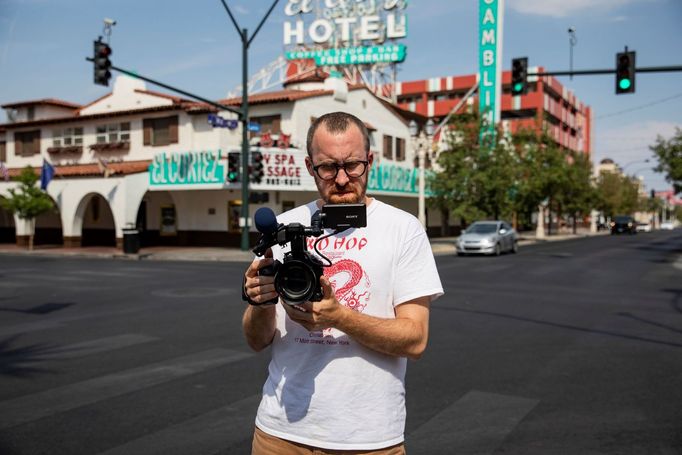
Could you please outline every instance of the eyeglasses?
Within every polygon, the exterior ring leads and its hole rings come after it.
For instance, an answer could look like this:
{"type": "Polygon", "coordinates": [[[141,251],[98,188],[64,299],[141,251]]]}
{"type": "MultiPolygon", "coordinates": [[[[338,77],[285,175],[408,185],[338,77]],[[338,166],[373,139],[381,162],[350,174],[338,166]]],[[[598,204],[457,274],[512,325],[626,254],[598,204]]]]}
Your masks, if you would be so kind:
{"type": "Polygon", "coordinates": [[[335,163],[324,163],[313,167],[313,169],[322,180],[331,180],[335,179],[340,169],[343,169],[346,174],[349,178],[356,178],[361,177],[365,172],[369,161],[349,161],[341,164],[335,163]]]}

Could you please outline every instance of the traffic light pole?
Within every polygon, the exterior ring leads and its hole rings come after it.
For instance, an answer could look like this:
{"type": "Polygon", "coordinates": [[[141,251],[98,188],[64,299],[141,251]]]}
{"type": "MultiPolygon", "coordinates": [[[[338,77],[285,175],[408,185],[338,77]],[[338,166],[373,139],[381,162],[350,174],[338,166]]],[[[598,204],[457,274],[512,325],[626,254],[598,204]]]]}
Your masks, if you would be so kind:
{"type": "MultiPolygon", "coordinates": [[[[579,71],[558,71],[536,72],[529,72],[527,76],[569,76],[588,75],[611,74],[615,74],[616,70],[612,68],[610,69],[578,70],[579,71]]],[[[668,66],[646,67],[635,67],[635,73],[656,72],[677,72],[682,71],[682,65],[678,66],[668,66]]]]}
{"type": "Polygon", "coordinates": [[[241,250],[246,252],[249,248],[249,181],[250,177],[249,172],[249,149],[248,126],[249,122],[248,111],[248,49],[251,43],[273,10],[279,0],[274,0],[270,8],[262,19],[255,31],[249,39],[247,28],[240,28],[231,11],[224,0],[221,1],[232,22],[241,38],[242,46],[242,104],[240,118],[242,125],[242,200],[240,222],[242,228],[241,235],[241,250]]]}
{"type": "MultiPolygon", "coordinates": [[[[131,71],[112,65],[111,64],[110,69],[150,83],[180,94],[204,103],[221,110],[226,110],[241,116],[242,111],[233,107],[224,105],[207,99],[183,90],[141,75],[135,72],[131,71]]],[[[94,59],[89,57],[85,59],[93,63],[94,59]]]]}

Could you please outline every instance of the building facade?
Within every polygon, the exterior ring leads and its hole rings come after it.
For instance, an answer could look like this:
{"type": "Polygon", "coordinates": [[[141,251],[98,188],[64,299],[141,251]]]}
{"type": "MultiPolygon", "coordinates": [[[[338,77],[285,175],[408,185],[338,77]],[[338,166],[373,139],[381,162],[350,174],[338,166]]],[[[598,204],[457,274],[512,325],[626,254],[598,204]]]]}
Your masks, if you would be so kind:
{"type": "MultiPolygon", "coordinates": [[[[38,174],[44,161],[51,163],[57,172],[46,189],[56,206],[55,212],[39,216],[35,223],[35,244],[62,244],[69,247],[101,245],[122,247],[124,229],[139,229],[143,245],[199,245],[238,246],[240,239],[241,181],[232,181],[227,177],[228,156],[241,150],[241,128],[234,114],[181,98],[148,90],[142,81],[122,76],[116,79],[112,92],[84,106],[52,99],[4,104],[10,122],[0,126],[1,160],[10,177],[16,177],[28,165],[38,174]]],[[[340,80],[330,78],[321,82],[295,84],[281,91],[252,95],[249,99],[251,150],[262,154],[263,175],[260,181],[249,183],[254,200],[249,203],[251,215],[260,207],[267,206],[280,213],[317,197],[316,187],[304,164],[306,135],[312,120],[328,112],[341,110],[352,113],[365,121],[370,133],[375,162],[369,177],[369,193],[412,213],[417,213],[417,170],[413,167],[414,153],[410,147],[408,121],[414,118],[425,120],[417,114],[406,112],[376,97],[363,86],[349,87],[340,80]]],[[[34,227],[0,209],[0,241],[26,244],[34,227]]],[[[0,180],[0,197],[6,197],[17,182],[0,180]]],[[[219,103],[239,107],[242,99],[227,99],[219,103]]],[[[250,227],[254,240],[258,234],[250,227]]]]}
{"type": "MultiPolygon", "coordinates": [[[[524,95],[514,97],[511,93],[511,71],[502,71],[501,120],[503,129],[513,133],[522,128],[540,131],[544,129],[561,146],[567,149],[588,154],[592,153],[592,110],[552,76],[536,77],[532,76],[528,78],[528,92],[524,95]]],[[[397,102],[399,107],[422,115],[437,121],[444,119],[461,101],[477,81],[478,75],[464,75],[398,82],[396,86],[397,102]]],[[[472,109],[477,100],[475,95],[464,102],[461,109],[472,109]]],[[[533,68],[531,72],[542,72],[544,68],[533,68]]]]}

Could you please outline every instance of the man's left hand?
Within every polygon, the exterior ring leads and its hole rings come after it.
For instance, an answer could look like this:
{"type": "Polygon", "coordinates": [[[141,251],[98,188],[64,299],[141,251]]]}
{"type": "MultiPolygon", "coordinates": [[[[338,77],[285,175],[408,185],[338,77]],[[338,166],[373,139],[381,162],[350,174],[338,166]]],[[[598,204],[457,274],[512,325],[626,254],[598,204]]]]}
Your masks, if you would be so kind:
{"type": "Polygon", "coordinates": [[[307,302],[292,306],[282,302],[282,304],[289,317],[294,321],[301,325],[309,331],[320,331],[326,328],[335,327],[345,307],[339,303],[329,280],[326,276],[321,276],[320,283],[323,293],[323,299],[317,302],[307,302]]]}

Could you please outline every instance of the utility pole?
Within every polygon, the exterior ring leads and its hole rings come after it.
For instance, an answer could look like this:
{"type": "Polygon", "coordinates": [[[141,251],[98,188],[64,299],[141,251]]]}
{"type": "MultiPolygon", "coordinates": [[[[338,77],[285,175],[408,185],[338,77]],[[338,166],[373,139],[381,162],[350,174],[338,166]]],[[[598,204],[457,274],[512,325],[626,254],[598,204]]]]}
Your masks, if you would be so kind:
{"type": "Polygon", "coordinates": [[[242,124],[242,181],[242,200],[240,222],[241,230],[241,251],[249,250],[249,150],[248,128],[249,124],[248,107],[248,49],[251,43],[273,10],[279,0],[274,0],[270,8],[265,15],[250,38],[249,39],[248,30],[240,27],[225,0],[221,0],[224,7],[232,22],[241,38],[242,48],[242,103],[241,107],[240,120],[242,124]]]}

